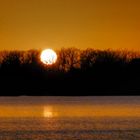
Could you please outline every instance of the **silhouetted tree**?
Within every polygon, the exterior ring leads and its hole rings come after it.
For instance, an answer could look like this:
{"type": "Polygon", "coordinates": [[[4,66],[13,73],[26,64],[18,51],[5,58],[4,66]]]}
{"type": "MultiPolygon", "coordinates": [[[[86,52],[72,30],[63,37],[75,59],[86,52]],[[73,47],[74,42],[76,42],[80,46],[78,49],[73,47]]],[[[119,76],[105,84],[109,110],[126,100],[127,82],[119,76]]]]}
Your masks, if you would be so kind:
{"type": "Polygon", "coordinates": [[[59,68],[60,70],[65,71],[69,71],[76,68],[80,67],[80,50],[75,48],[67,48],[69,49],[62,48],[59,52],[58,56],[59,68]]]}
{"type": "Polygon", "coordinates": [[[96,51],[92,49],[87,49],[83,51],[82,50],[80,58],[81,68],[82,69],[86,70],[92,68],[95,63],[97,55],[98,55],[97,51],[96,51]]]}
{"type": "Polygon", "coordinates": [[[20,64],[22,64],[20,62],[21,52],[16,51],[12,51],[12,52],[5,53],[5,56],[3,56],[3,60],[1,64],[1,68],[3,71],[3,72],[18,73],[18,69],[20,68],[20,64]]]}

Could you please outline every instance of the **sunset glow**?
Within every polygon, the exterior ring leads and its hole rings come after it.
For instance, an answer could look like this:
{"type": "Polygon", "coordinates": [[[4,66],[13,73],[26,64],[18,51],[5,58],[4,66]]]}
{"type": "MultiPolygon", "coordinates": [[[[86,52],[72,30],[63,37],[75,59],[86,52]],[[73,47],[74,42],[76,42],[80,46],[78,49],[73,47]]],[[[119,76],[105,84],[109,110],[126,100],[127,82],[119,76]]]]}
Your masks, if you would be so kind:
{"type": "Polygon", "coordinates": [[[67,47],[74,46],[78,48],[82,48],[93,47],[96,49],[106,49],[110,48],[115,49],[123,49],[121,48],[139,50],[140,42],[139,40],[140,30],[139,26],[140,22],[140,1],[136,0],[132,1],[128,0],[115,0],[117,1],[109,0],[86,0],[72,0],[68,1],[64,0],[52,0],[20,0],[14,2],[10,0],[2,0],[0,6],[0,15],[1,19],[0,26],[0,50],[9,49],[7,50],[16,49],[21,50],[36,49],[38,48],[43,49],[45,45],[49,45],[56,49],[63,47],[67,47]]]}
{"type": "Polygon", "coordinates": [[[0,140],[16,140],[20,139],[29,140],[92,140],[96,139],[101,140],[133,140],[140,139],[140,47],[140,0],[0,0],[0,93],[0,140]]]}

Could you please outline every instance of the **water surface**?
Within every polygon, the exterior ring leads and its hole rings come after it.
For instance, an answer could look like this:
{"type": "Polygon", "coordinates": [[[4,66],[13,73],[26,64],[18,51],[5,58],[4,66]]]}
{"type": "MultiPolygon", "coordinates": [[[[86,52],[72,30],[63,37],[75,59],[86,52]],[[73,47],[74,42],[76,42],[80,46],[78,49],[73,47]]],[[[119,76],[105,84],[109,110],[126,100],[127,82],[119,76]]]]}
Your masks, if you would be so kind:
{"type": "Polygon", "coordinates": [[[135,97],[131,96],[127,97],[120,96],[112,97],[96,97],[92,96],[84,97],[61,97],[57,96],[53,97],[31,97],[22,96],[18,97],[0,97],[0,139],[5,140],[67,140],[94,140],[107,140],[111,139],[116,140],[136,140],[140,139],[140,97],[135,97]]]}

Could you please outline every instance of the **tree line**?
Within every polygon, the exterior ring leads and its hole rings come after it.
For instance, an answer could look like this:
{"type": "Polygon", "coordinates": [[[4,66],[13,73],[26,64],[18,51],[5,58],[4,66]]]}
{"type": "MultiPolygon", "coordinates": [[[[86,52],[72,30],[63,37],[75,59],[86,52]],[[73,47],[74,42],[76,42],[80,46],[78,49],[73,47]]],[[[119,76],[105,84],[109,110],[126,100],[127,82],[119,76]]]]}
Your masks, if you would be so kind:
{"type": "Polygon", "coordinates": [[[91,69],[100,65],[109,66],[118,66],[127,65],[131,63],[138,63],[140,58],[140,54],[136,52],[125,51],[121,51],[105,50],[95,50],[90,48],[83,50],[82,50],[75,48],[63,48],[59,50],[57,50],[58,59],[56,63],[51,66],[44,65],[40,60],[40,55],[41,51],[37,50],[21,51],[1,51],[0,54],[0,69],[18,68],[22,68],[22,66],[29,66],[41,68],[47,70],[47,68],[54,70],[52,69],[55,69],[64,72],[68,72],[72,70],[86,70],[91,69]]]}
{"type": "MultiPolygon", "coordinates": [[[[116,95],[124,94],[127,92],[131,95],[140,93],[140,81],[139,83],[140,75],[140,55],[138,52],[126,51],[101,50],[97,50],[90,48],[82,50],[75,48],[63,48],[56,51],[58,58],[55,64],[51,65],[45,65],[40,61],[40,57],[41,51],[37,50],[21,51],[0,51],[0,90],[11,92],[12,90],[17,95],[25,93],[27,95],[34,95],[35,92],[45,95],[58,95],[55,93],[61,93],[64,95],[70,94],[68,95],[76,95],[82,93],[89,95],[101,95],[102,93],[107,94],[116,95]]],[[[4,91],[0,94],[3,95],[4,91]]]]}

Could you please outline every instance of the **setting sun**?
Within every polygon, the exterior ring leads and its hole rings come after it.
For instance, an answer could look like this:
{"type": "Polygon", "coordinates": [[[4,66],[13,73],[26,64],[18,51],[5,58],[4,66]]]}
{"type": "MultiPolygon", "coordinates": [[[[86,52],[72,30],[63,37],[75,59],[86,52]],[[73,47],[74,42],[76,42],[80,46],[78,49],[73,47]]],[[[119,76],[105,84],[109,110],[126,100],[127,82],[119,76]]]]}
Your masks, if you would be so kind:
{"type": "Polygon", "coordinates": [[[57,55],[56,52],[51,49],[46,49],[44,50],[43,50],[40,57],[42,62],[47,65],[50,65],[55,63],[57,59],[57,55]]]}

